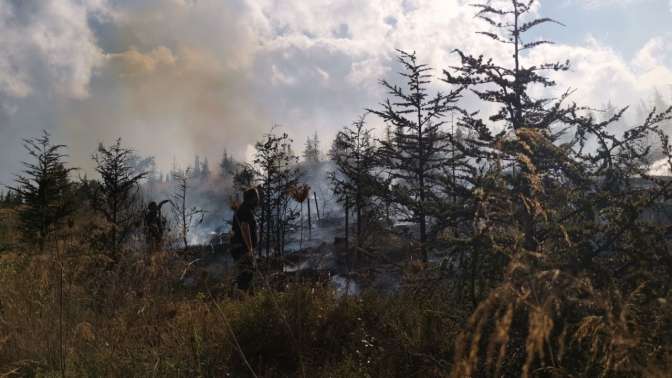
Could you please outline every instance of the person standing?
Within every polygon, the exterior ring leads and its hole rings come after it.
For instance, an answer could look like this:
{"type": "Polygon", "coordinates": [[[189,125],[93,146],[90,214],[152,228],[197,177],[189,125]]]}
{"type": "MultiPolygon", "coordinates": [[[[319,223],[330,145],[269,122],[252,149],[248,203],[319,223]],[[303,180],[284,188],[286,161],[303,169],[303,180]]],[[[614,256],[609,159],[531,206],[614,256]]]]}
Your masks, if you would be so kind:
{"type": "Polygon", "coordinates": [[[249,291],[254,277],[254,251],[257,246],[258,238],[257,224],[254,213],[260,201],[260,197],[257,188],[251,188],[244,191],[243,196],[243,203],[235,210],[232,223],[231,253],[238,270],[236,284],[239,290],[245,291],[249,291]]]}
{"type": "Polygon", "coordinates": [[[148,247],[148,252],[152,253],[161,250],[163,244],[164,234],[166,230],[167,222],[166,218],[162,215],[161,208],[167,203],[172,202],[169,200],[165,200],[157,204],[154,200],[149,203],[144,215],[144,225],[146,242],[148,247]]]}

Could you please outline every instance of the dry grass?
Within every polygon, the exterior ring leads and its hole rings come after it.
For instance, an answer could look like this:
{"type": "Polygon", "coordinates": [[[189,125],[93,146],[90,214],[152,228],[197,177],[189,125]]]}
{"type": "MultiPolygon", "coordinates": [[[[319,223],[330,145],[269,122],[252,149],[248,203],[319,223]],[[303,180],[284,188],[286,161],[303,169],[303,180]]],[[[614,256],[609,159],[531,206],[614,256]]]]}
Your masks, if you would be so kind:
{"type": "Polygon", "coordinates": [[[556,269],[548,270],[539,269],[540,260],[533,269],[530,264],[514,258],[502,284],[490,292],[470,316],[468,327],[459,336],[452,377],[475,376],[563,377],[569,376],[604,377],[637,377],[663,374],[670,365],[672,313],[670,305],[671,294],[651,300],[651,293],[644,295],[647,288],[646,281],[628,291],[614,281],[597,289],[589,276],[576,276],[556,269]]]}
{"type": "MultiPolygon", "coordinates": [[[[448,371],[457,328],[449,302],[432,301],[418,302],[408,296],[385,298],[373,294],[355,298],[338,298],[332,289],[291,284],[282,292],[259,289],[255,295],[238,300],[211,293],[225,291],[204,287],[194,290],[185,290],[176,282],[183,266],[166,254],[159,254],[150,259],[140,260],[130,257],[110,271],[106,257],[72,251],[64,254],[63,348],[67,376],[252,376],[236,346],[236,341],[258,377],[305,376],[343,377],[364,376],[437,376],[448,371]],[[227,321],[231,326],[232,333],[227,330],[227,321]]],[[[59,305],[58,296],[59,264],[54,255],[30,255],[7,253],[0,258],[0,302],[2,306],[0,325],[0,373],[10,376],[56,376],[60,374],[59,305]]]]}
{"type": "Polygon", "coordinates": [[[559,264],[540,255],[513,258],[502,280],[490,289],[482,289],[484,298],[475,309],[468,300],[459,301],[455,282],[441,277],[435,267],[407,266],[405,276],[406,281],[399,293],[385,296],[372,292],[356,297],[340,297],[326,286],[290,283],[281,290],[265,290],[263,281],[259,281],[256,295],[237,299],[228,298],[228,284],[203,279],[198,287],[189,290],[178,282],[186,264],[171,253],[158,253],[148,257],[137,251],[127,251],[119,263],[88,249],[84,231],[74,227],[42,255],[15,248],[0,255],[0,376],[60,377],[62,360],[66,376],[285,377],[557,377],[572,376],[639,377],[667,377],[672,366],[672,296],[645,279],[632,287],[609,281],[596,285],[592,276],[569,273],[552,267],[559,264]]]}
{"type": "Polygon", "coordinates": [[[15,211],[11,209],[6,209],[0,208],[0,252],[7,250],[13,246],[18,242],[18,233],[15,232],[16,226],[16,220],[15,211]]]}

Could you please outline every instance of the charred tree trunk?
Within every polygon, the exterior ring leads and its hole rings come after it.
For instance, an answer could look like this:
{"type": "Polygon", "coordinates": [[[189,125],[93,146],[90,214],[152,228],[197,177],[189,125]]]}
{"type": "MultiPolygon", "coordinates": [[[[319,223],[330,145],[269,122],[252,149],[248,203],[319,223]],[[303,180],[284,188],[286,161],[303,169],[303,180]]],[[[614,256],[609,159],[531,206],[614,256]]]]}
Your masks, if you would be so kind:
{"type": "Polygon", "coordinates": [[[349,257],[349,200],[347,196],[346,195],[345,202],[345,250],[349,257]]]}
{"type": "Polygon", "coordinates": [[[311,208],[310,201],[309,197],[307,203],[308,221],[308,230],[309,234],[308,236],[309,240],[312,240],[312,229],[311,212],[311,208]]]}
{"type": "Polygon", "coordinates": [[[303,202],[300,202],[300,240],[299,249],[302,249],[303,237],[304,224],[303,211],[303,202]]]}
{"type": "Polygon", "coordinates": [[[271,209],[270,196],[269,194],[266,209],[266,230],[265,234],[266,240],[266,255],[267,259],[270,255],[271,243],[271,234],[272,228],[271,215],[271,209]]]}
{"type": "MultiPolygon", "coordinates": [[[[321,219],[320,214],[318,200],[316,194],[316,192],[313,192],[314,196],[315,204],[316,208],[316,212],[318,221],[321,219]]],[[[309,200],[310,202],[310,199],[309,200]]]]}
{"type": "Polygon", "coordinates": [[[281,204],[279,199],[276,205],[276,218],[275,241],[275,245],[276,255],[282,253],[281,249],[282,249],[281,243],[282,241],[282,228],[284,223],[281,219],[281,204]]]}
{"type": "Polygon", "coordinates": [[[357,197],[355,205],[356,209],[356,215],[357,219],[356,220],[357,224],[356,229],[357,235],[357,242],[356,244],[358,248],[356,253],[359,260],[359,247],[361,247],[362,233],[362,198],[361,193],[358,189],[357,193],[357,197]]]}
{"type": "MultiPolygon", "coordinates": [[[[426,245],[427,239],[426,226],[425,199],[426,182],[425,181],[425,157],[424,153],[425,147],[423,137],[423,129],[421,126],[423,121],[422,112],[422,108],[418,105],[417,114],[418,129],[419,165],[418,169],[419,189],[419,212],[420,242],[420,246],[423,260],[426,264],[428,261],[428,257],[426,245]]],[[[419,97],[420,95],[419,88],[415,91],[419,97]]]]}

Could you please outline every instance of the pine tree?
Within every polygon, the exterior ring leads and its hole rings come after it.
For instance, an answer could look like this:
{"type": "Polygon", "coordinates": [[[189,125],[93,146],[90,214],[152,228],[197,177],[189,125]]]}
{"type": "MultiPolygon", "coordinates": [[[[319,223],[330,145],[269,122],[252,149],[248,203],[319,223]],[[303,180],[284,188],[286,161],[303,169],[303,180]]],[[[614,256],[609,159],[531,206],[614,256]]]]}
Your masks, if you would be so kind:
{"type": "Polygon", "coordinates": [[[278,135],[271,132],[255,145],[256,151],[254,162],[257,177],[261,185],[263,198],[262,207],[261,227],[263,240],[261,245],[265,247],[266,255],[270,255],[272,248],[279,254],[283,254],[289,225],[297,218],[298,212],[291,205],[289,192],[298,184],[300,173],[297,164],[299,159],[292,153],[291,146],[292,141],[286,133],[278,135]]]}
{"type": "Polygon", "coordinates": [[[330,157],[335,163],[336,171],[329,172],[328,176],[333,186],[333,190],[339,201],[343,203],[349,200],[353,200],[357,226],[357,242],[360,247],[363,239],[362,214],[370,199],[377,191],[377,178],[374,173],[377,166],[376,153],[377,149],[372,136],[372,131],[366,127],[365,117],[362,116],[349,127],[345,127],[337,134],[332,147],[330,157]]]}
{"type": "Polygon", "coordinates": [[[547,23],[561,23],[549,18],[528,18],[534,1],[523,2],[514,0],[509,7],[501,8],[493,5],[489,2],[474,5],[478,10],[477,16],[493,27],[494,31],[485,31],[481,34],[511,48],[513,60],[508,64],[498,64],[481,56],[475,57],[456,50],[461,59],[461,65],[453,68],[459,75],[455,76],[449,71],[444,71],[448,83],[456,85],[466,85],[484,102],[499,106],[498,111],[487,119],[494,125],[503,124],[502,131],[495,136],[489,131],[496,127],[486,126],[486,121],[476,116],[463,118],[463,123],[478,135],[479,143],[474,144],[470,150],[475,159],[494,157],[503,170],[513,172],[511,183],[519,195],[516,218],[522,224],[526,248],[536,250],[539,246],[535,225],[539,212],[540,181],[556,162],[547,155],[561,153],[551,145],[562,135],[552,127],[574,111],[575,107],[563,107],[562,103],[570,93],[566,93],[556,101],[544,98],[538,99],[530,97],[530,90],[533,86],[552,87],[556,83],[541,74],[547,71],[565,71],[569,69],[569,62],[561,62],[527,66],[522,63],[523,53],[538,46],[552,43],[545,40],[525,41],[525,34],[537,26],[547,23]]]}
{"type": "Polygon", "coordinates": [[[71,184],[69,180],[69,175],[73,168],[66,168],[64,159],[67,155],[60,152],[67,146],[58,144],[52,144],[50,134],[44,131],[42,136],[24,140],[24,147],[35,161],[23,163],[25,169],[16,179],[16,184],[9,189],[16,193],[23,205],[19,211],[22,236],[26,242],[39,246],[40,252],[44,250],[45,244],[49,237],[62,226],[65,220],[74,210],[71,184]]]}
{"type": "Polygon", "coordinates": [[[102,179],[98,185],[88,184],[87,190],[93,207],[102,215],[111,227],[109,233],[105,237],[106,243],[111,249],[114,258],[118,257],[119,250],[132,231],[136,223],[140,221],[140,205],[139,201],[140,181],[148,175],[147,171],[138,171],[136,167],[132,165],[134,155],[132,150],[123,146],[120,137],[115,143],[109,146],[99,145],[97,153],[93,154],[92,158],[96,165],[96,170],[102,179]]]}
{"type": "MultiPolygon", "coordinates": [[[[605,251],[617,249],[636,260],[637,252],[627,246],[633,229],[642,235],[651,232],[635,225],[647,205],[644,197],[668,198],[671,194],[668,186],[650,177],[651,150],[650,137],[658,137],[664,147],[667,139],[660,127],[672,114],[671,108],[660,112],[650,112],[641,123],[624,131],[622,117],[627,108],[607,110],[607,114],[596,118],[587,108],[565,103],[570,93],[565,92],[558,98],[536,98],[531,95],[533,87],[551,88],[556,84],[543,74],[568,70],[570,62],[526,65],[524,52],[550,41],[524,42],[525,33],[539,25],[555,21],[545,18],[535,18],[530,15],[532,2],[512,1],[509,7],[495,7],[488,3],[478,4],[478,15],[495,30],[481,33],[512,48],[513,60],[502,65],[481,56],[475,57],[458,50],[462,64],[445,73],[447,83],[467,86],[485,104],[498,106],[492,114],[463,114],[459,124],[470,133],[464,140],[454,139],[454,144],[474,167],[466,179],[469,184],[465,189],[466,205],[460,210],[473,218],[473,228],[461,242],[463,247],[471,249],[470,261],[471,291],[474,304],[478,303],[478,283],[484,276],[497,277],[510,256],[519,257],[518,252],[549,253],[553,251],[545,246],[568,246],[552,257],[577,270],[595,269],[594,259],[605,251]]],[[[663,147],[663,156],[669,156],[669,150],[663,147]]]]}
{"type": "Polygon", "coordinates": [[[208,159],[209,158],[205,157],[201,166],[201,170],[200,177],[202,181],[207,181],[209,178],[211,173],[210,171],[208,159]]]}
{"type": "Polygon", "coordinates": [[[237,164],[233,156],[229,154],[226,150],[224,150],[222,158],[219,164],[219,174],[221,177],[225,177],[233,175],[236,171],[237,167],[237,164]]]}
{"type": "Polygon", "coordinates": [[[233,183],[236,193],[242,193],[243,191],[252,187],[255,181],[255,175],[256,175],[254,167],[253,167],[248,164],[238,163],[236,168],[232,171],[233,175],[233,183]]]}
{"type": "Polygon", "coordinates": [[[313,137],[308,137],[305,146],[303,154],[304,161],[310,164],[319,163],[320,159],[319,139],[316,131],[313,137]]]}
{"type": "Polygon", "coordinates": [[[431,97],[429,93],[430,69],[427,65],[418,63],[415,53],[399,52],[399,61],[404,69],[401,75],[407,80],[405,88],[394,85],[385,80],[381,82],[393,99],[387,99],[379,110],[369,110],[391,125],[392,141],[382,140],[380,153],[390,173],[391,188],[388,193],[393,203],[397,204],[407,220],[414,222],[419,226],[420,247],[423,258],[427,262],[428,218],[430,209],[437,200],[439,195],[436,189],[436,176],[442,169],[445,156],[451,149],[450,135],[444,131],[444,115],[451,111],[461,111],[455,104],[460,98],[463,87],[459,85],[448,93],[438,93],[431,97]]]}
{"type": "Polygon", "coordinates": [[[201,165],[200,158],[197,154],[195,157],[194,164],[191,170],[190,170],[193,177],[200,178],[201,176],[201,165]]]}
{"type": "MultiPolygon", "coordinates": [[[[604,312],[624,316],[623,307],[639,308],[661,295],[657,287],[667,287],[672,268],[669,257],[669,244],[663,241],[668,227],[651,221],[648,213],[672,200],[672,186],[668,177],[658,178],[650,174],[652,151],[650,137],[658,137],[665,163],[672,169],[672,146],[661,126],[672,117],[672,108],[646,110],[634,126],[624,128],[623,114],[627,109],[611,109],[605,114],[592,115],[589,108],[565,103],[570,93],[566,92],[557,98],[535,98],[538,89],[554,87],[555,83],[544,75],[569,69],[569,62],[526,65],[527,51],[550,41],[525,41],[526,34],[536,26],[555,21],[534,16],[532,0],[477,3],[478,16],[492,28],[482,34],[511,48],[513,60],[503,63],[458,51],[462,64],[445,73],[448,83],[468,86],[483,103],[482,109],[497,107],[492,113],[462,115],[460,123],[470,133],[463,141],[454,141],[474,167],[461,211],[473,213],[472,229],[463,226],[457,245],[470,251],[468,260],[462,265],[463,277],[469,276],[472,304],[477,309],[469,320],[473,327],[461,337],[469,341],[459,347],[467,353],[458,352],[453,376],[525,376],[537,366],[553,366],[570,375],[595,369],[606,375],[628,375],[638,363],[603,364],[594,361],[558,364],[547,351],[574,341],[587,346],[598,341],[599,337],[584,337],[587,330],[609,329],[614,323],[605,320],[604,312]],[[483,349],[477,341],[488,340],[506,340],[495,354],[510,356],[504,364],[488,364],[493,348],[483,349]],[[538,347],[528,348],[541,323],[549,325],[545,335],[556,335],[553,343],[540,337],[538,347]],[[501,324],[512,324],[505,334],[498,326],[487,332],[483,324],[501,324]],[[509,322],[515,318],[530,320],[524,325],[509,322]],[[514,350],[527,350],[527,355],[518,357],[514,350]]],[[[658,347],[649,347],[645,354],[656,355],[658,347]]]]}

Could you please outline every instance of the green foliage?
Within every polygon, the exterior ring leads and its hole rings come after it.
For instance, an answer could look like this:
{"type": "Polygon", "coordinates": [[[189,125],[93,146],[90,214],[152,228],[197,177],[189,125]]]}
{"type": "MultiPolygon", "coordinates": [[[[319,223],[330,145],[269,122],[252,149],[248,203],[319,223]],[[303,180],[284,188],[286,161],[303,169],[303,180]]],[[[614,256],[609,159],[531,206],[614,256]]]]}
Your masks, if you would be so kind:
{"type": "Polygon", "coordinates": [[[332,185],[332,189],[338,201],[348,206],[353,206],[357,217],[357,241],[360,246],[363,238],[363,213],[371,203],[372,199],[376,194],[381,192],[380,181],[375,172],[379,164],[377,157],[377,147],[372,136],[372,130],[366,127],[365,117],[363,116],[353,123],[351,127],[344,127],[337,135],[333,143],[330,153],[330,157],[336,165],[336,170],[328,173],[328,177],[332,185]]]}
{"type": "Polygon", "coordinates": [[[114,256],[118,255],[120,249],[131,233],[141,223],[139,197],[139,182],[149,174],[143,170],[145,165],[134,164],[136,160],[132,150],[125,147],[121,144],[121,139],[117,139],[115,143],[109,146],[105,146],[101,143],[98,148],[98,152],[91,157],[96,164],[96,171],[100,176],[101,182],[84,182],[91,206],[102,215],[109,226],[109,230],[104,235],[105,243],[114,256]]]}
{"type": "Polygon", "coordinates": [[[419,228],[420,244],[424,260],[427,261],[428,221],[433,203],[437,202],[440,196],[437,186],[437,177],[446,165],[449,151],[451,150],[451,135],[443,130],[445,122],[444,115],[450,112],[463,112],[456,104],[461,97],[464,85],[458,85],[448,93],[436,93],[433,97],[429,93],[430,76],[427,72],[431,70],[427,65],[418,63],[415,53],[410,54],[399,50],[399,60],[404,70],[401,74],[407,81],[405,87],[400,87],[384,80],[381,82],[391,97],[381,104],[381,110],[369,110],[391,126],[391,140],[382,140],[380,154],[389,177],[387,180],[389,188],[381,193],[388,196],[407,220],[416,223],[419,228]]]}
{"type": "Polygon", "coordinates": [[[240,193],[249,188],[252,187],[255,181],[255,172],[254,168],[249,165],[245,164],[238,164],[233,173],[233,179],[234,187],[237,193],[240,193]]]}
{"type": "Polygon", "coordinates": [[[291,150],[292,141],[286,133],[278,135],[271,132],[255,145],[256,152],[254,160],[255,174],[262,190],[261,217],[260,229],[262,237],[261,245],[268,256],[272,250],[279,254],[283,253],[290,224],[298,217],[299,213],[293,203],[290,194],[291,189],[297,186],[301,173],[298,166],[298,158],[291,150]]]}
{"type": "Polygon", "coordinates": [[[23,163],[25,170],[16,179],[16,184],[10,189],[20,197],[22,205],[18,214],[21,225],[20,230],[25,241],[31,244],[39,246],[40,250],[44,249],[45,243],[52,234],[63,226],[67,218],[74,210],[71,184],[68,177],[73,168],[66,168],[63,160],[66,156],[61,152],[66,146],[52,144],[49,134],[45,131],[42,136],[25,140],[25,148],[34,161],[23,163]]]}
{"type": "Polygon", "coordinates": [[[478,16],[494,26],[495,31],[482,33],[513,48],[513,61],[508,65],[458,52],[463,64],[454,68],[458,76],[446,72],[446,82],[465,85],[483,101],[499,105],[500,109],[491,115],[467,114],[459,122],[472,134],[458,146],[470,160],[479,164],[480,168],[468,181],[474,185],[464,196],[471,210],[461,214],[475,226],[463,230],[453,239],[470,252],[461,263],[463,282],[467,280],[475,310],[471,317],[469,327],[457,344],[464,353],[456,354],[454,376],[485,374],[531,376],[540,371],[561,375],[632,375],[643,370],[652,355],[662,358],[669,352],[649,347],[660,330],[645,330],[638,327],[644,306],[647,318],[661,320],[666,318],[658,308],[646,306],[640,301],[653,301],[669,296],[670,285],[662,278],[671,275],[667,242],[662,242],[663,226],[645,215],[652,209],[663,206],[672,199],[669,178],[651,176],[652,143],[657,143],[668,163],[672,161],[668,139],[660,127],[672,117],[672,109],[651,112],[642,123],[623,132],[617,128],[626,109],[615,111],[604,121],[595,120],[588,109],[572,104],[566,105],[570,92],[557,99],[535,99],[530,94],[533,86],[553,87],[555,83],[541,73],[568,70],[569,63],[553,63],[527,67],[523,63],[523,52],[540,44],[523,42],[524,33],[535,26],[552,20],[526,18],[532,3],[514,1],[506,8],[480,4],[478,16]],[[595,351],[593,357],[564,352],[572,344],[595,351]],[[499,122],[504,124],[499,133],[491,132],[499,122]],[[616,342],[616,329],[623,339],[616,342]]]}

